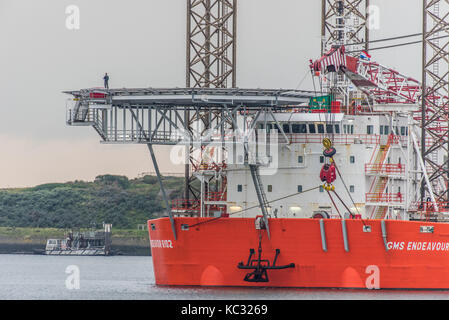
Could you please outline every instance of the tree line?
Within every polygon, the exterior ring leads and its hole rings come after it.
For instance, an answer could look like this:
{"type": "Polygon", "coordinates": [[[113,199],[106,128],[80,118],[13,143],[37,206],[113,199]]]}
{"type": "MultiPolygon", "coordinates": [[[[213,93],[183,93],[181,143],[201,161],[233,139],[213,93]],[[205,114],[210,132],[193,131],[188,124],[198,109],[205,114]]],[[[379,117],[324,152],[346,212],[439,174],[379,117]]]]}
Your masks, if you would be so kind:
{"type": "MultiPolygon", "coordinates": [[[[135,228],[139,224],[145,224],[147,220],[163,214],[165,207],[160,191],[159,185],[156,177],[148,175],[140,178],[129,179],[125,176],[109,175],[100,175],[92,182],[78,181],[63,183],[50,183],[28,188],[12,189],[6,189],[0,190],[0,226],[15,227],[85,228],[90,227],[101,227],[103,223],[112,223],[114,228],[135,228]]],[[[164,177],[164,185],[168,191],[170,198],[173,199],[182,196],[183,178],[175,177],[164,177]]]]}

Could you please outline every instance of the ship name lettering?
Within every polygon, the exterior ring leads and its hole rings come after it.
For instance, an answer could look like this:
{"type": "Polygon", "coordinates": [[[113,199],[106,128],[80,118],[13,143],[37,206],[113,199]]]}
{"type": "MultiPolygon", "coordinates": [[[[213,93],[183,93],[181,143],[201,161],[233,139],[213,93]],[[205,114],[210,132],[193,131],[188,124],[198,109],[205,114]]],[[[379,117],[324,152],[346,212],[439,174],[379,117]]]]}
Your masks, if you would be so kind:
{"type": "Polygon", "coordinates": [[[173,248],[173,245],[171,240],[163,240],[153,239],[155,240],[150,240],[150,244],[152,248],[173,248]]]}
{"type": "Polygon", "coordinates": [[[396,250],[417,251],[449,251],[449,242],[442,242],[410,241],[406,243],[398,241],[391,241],[387,243],[387,248],[390,250],[396,250]]]}
{"type": "Polygon", "coordinates": [[[405,242],[398,242],[394,241],[396,242],[388,242],[387,245],[388,249],[391,250],[403,250],[404,248],[405,242]]]}

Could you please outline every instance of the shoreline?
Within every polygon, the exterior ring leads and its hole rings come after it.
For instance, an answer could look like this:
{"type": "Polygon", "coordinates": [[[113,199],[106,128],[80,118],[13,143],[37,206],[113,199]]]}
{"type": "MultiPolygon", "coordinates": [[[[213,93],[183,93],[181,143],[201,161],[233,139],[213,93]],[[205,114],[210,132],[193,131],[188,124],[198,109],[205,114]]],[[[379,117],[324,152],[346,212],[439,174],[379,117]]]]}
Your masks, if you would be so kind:
{"type": "MultiPolygon", "coordinates": [[[[64,230],[48,228],[24,228],[0,227],[0,254],[40,254],[36,252],[45,250],[47,239],[56,238],[63,238],[64,230]]],[[[148,232],[144,230],[113,230],[111,239],[112,243],[111,248],[116,255],[131,256],[151,256],[151,252],[148,232]]]]}
{"type": "MultiPolygon", "coordinates": [[[[45,248],[45,244],[33,243],[0,243],[0,254],[22,254],[37,255],[42,254],[38,252],[43,252],[45,248]]],[[[148,247],[127,245],[112,245],[113,255],[132,256],[151,256],[150,248],[148,247]]]]}

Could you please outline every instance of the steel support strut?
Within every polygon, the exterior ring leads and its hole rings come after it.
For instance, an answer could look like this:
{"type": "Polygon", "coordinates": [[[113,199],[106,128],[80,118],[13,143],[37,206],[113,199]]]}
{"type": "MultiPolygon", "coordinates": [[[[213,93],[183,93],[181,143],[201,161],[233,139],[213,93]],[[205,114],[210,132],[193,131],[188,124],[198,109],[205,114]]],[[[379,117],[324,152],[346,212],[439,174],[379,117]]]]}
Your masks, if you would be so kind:
{"type": "Polygon", "coordinates": [[[168,215],[170,219],[171,226],[175,240],[177,240],[177,236],[176,231],[175,224],[172,212],[171,211],[166,193],[163,184],[162,179],[157,162],[153,149],[152,145],[151,144],[147,144],[148,149],[149,149],[153,164],[158,180],[163,198],[164,201],[166,206],[166,210],[168,215]]]}

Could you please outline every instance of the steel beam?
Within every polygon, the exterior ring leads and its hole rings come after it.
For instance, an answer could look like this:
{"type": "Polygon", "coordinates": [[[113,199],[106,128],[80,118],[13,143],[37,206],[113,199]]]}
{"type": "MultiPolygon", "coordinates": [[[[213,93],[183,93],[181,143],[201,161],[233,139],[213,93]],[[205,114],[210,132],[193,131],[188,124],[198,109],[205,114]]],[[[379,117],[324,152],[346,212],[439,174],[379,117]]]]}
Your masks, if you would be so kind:
{"type": "Polygon", "coordinates": [[[322,0],[322,21],[321,25],[322,47],[322,55],[329,50],[331,45],[351,45],[351,50],[368,50],[369,32],[367,24],[369,16],[368,15],[369,0],[322,0]],[[365,43],[361,45],[355,46],[356,43],[365,43]]]}
{"type": "MultiPolygon", "coordinates": [[[[422,88],[421,131],[421,154],[430,182],[434,188],[429,192],[434,192],[436,201],[449,201],[449,188],[439,188],[437,181],[442,180],[447,184],[449,177],[449,161],[448,157],[449,145],[449,138],[448,134],[449,122],[448,106],[449,86],[449,42],[446,38],[441,40],[434,40],[443,34],[449,34],[449,0],[423,0],[423,34],[422,57],[422,88]],[[435,161],[433,156],[439,153],[444,155],[443,162],[435,161]],[[426,142],[430,139],[432,143],[426,146],[426,142]]],[[[421,191],[421,201],[425,201],[429,194],[422,184],[421,191]]]]}

